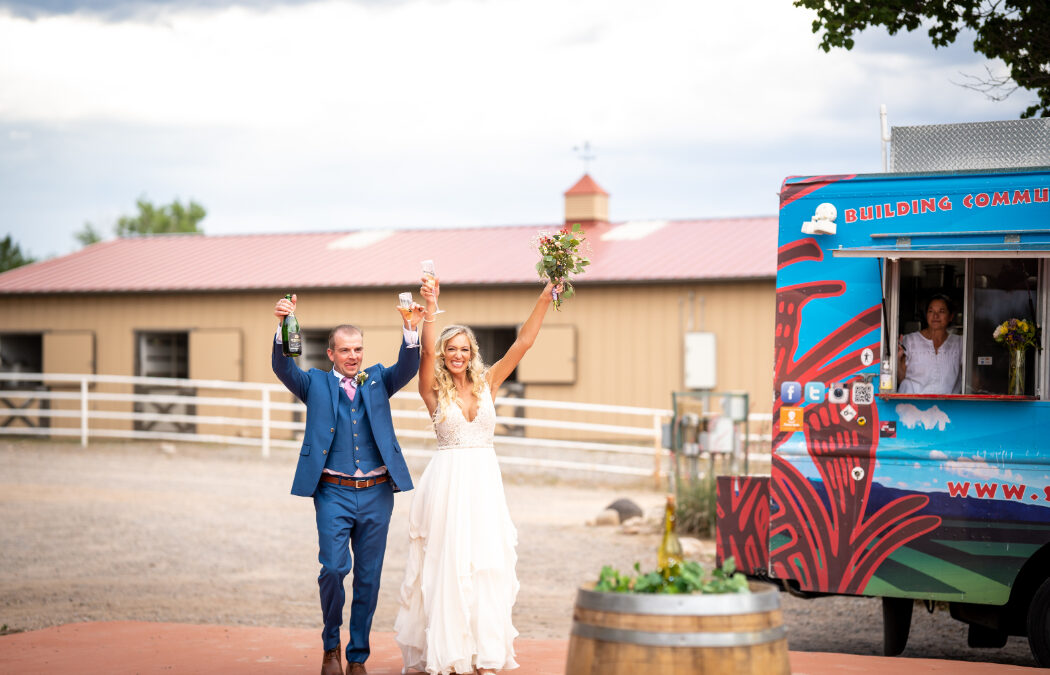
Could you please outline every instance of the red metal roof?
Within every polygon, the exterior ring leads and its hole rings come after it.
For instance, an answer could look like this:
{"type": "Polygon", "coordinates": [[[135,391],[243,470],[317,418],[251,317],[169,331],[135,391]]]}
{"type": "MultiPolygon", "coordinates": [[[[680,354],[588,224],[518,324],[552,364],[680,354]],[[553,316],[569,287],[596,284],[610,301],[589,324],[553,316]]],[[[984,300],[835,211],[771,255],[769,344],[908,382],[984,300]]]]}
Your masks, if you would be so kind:
{"type": "Polygon", "coordinates": [[[570,195],[585,194],[599,194],[608,196],[608,193],[597,184],[588,174],[584,174],[574,186],[564,193],[566,196],[570,195]]]}
{"type": "MultiPolygon", "coordinates": [[[[98,243],[69,255],[28,265],[0,274],[0,294],[45,293],[248,290],[253,289],[387,287],[411,285],[419,281],[421,259],[434,259],[439,278],[445,286],[536,283],[534,238],[540,231],[556,231],[560,226],[499,227],[241,235],[167,235],[121,239],[98,243]]],[[[674,221],[634,221],[609,225],[589,238],[591,265],[580,279],[581,283],[652,282],[762,278],[775,277],[777,220],[773,217],[674,221]]]]}

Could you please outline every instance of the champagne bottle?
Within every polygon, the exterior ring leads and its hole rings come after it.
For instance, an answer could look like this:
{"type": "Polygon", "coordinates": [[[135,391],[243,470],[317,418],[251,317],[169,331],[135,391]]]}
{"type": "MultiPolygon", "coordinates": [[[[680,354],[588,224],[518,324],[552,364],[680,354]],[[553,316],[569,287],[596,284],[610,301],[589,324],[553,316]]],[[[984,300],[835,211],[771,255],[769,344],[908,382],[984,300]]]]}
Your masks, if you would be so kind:
{"type": "Polygon", "coordinates": [[[682,547],[675,531],[676,519],[676,511],[675,498],[673,494],[668,494],[665,510],[665,520],[663,537],[658,550],[658,568],[665,579],[670,579],[678,576],[680,572],[680,566],[683,556],[682,547]]]}
{"type": "MultiPolygon", "coordinates": [[[[284,356],[297,357],[301,355],[302,351],[302,342],[299,323],[293,313],[290,313],[284,317],[281,325],[282,341],[282,351],[284,356]]],[[[291,300],[293,295],[287,294],[284,298],[291,300]]]]}

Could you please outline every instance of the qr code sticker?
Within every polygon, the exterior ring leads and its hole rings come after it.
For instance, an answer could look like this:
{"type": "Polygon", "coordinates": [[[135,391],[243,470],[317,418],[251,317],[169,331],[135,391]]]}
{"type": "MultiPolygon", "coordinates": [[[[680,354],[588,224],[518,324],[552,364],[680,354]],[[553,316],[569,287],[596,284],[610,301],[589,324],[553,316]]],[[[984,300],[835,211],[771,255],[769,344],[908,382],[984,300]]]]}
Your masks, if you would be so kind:
{"type": "Polygon", "coordinates": [[[852,385],[852,401],[854,405],[871,405],[874,401],[874,387],[873,383],[857,382],[852,385]]]}

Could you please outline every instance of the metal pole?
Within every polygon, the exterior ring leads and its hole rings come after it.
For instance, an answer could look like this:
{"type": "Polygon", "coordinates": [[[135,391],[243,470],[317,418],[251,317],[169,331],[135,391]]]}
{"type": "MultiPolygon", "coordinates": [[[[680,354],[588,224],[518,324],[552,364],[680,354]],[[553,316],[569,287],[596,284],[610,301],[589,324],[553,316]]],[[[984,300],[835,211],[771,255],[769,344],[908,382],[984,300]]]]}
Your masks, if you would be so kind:
{"type": "Polygon", "coordinates": [[[86,448],[88,444],[88,383],[86,377],[82,377],[80,381],[81,403],[81,446],[86,448]]]}
{"type": "Polygon", "coordinates": [[[880,126],[882,145],[882,171],[885,173],[889,171],[887,145],[891,140],[891,133],[888,126],[886,104],[880,104],[880,126]]]}
{"type": "Polygon", "coordinates": [[[660,489],[660,474],[662,461],[662,430],[661,417],[654,414],[653,419],[654,443],[654,470],[653,474],[654,486],[656,489],[660,489]]]}
{"type": "Polygon", "coordinates": [[[749,475],[749,448],[750,426],[750,415],[749,394],[744,391],[743,396],[744,437],[743,442],[744,468],[744,475],[749,475]]]}
{"type": "Polygon", "coordinates": [[[270,394],[269,390],[264,388],[262,391],[262,455],[264,459],[270,457],[270,394]]]}

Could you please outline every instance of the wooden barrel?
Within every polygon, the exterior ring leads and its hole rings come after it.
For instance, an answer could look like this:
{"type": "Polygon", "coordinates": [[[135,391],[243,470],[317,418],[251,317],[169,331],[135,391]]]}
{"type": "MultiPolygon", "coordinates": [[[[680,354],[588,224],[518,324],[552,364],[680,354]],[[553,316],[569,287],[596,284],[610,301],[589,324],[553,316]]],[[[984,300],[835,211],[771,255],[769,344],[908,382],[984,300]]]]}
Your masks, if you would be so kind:
{"type": "Polygon", "coordinates": [[[790,675],[786,634],[781,615],[777,588],[768,584],[751,583],[751,594],[696,594],[684,595],[608,593],[582,588],[578,590],[565,675],[638,675],[668,675],[710,673],[768,675],[790,675]]]}

